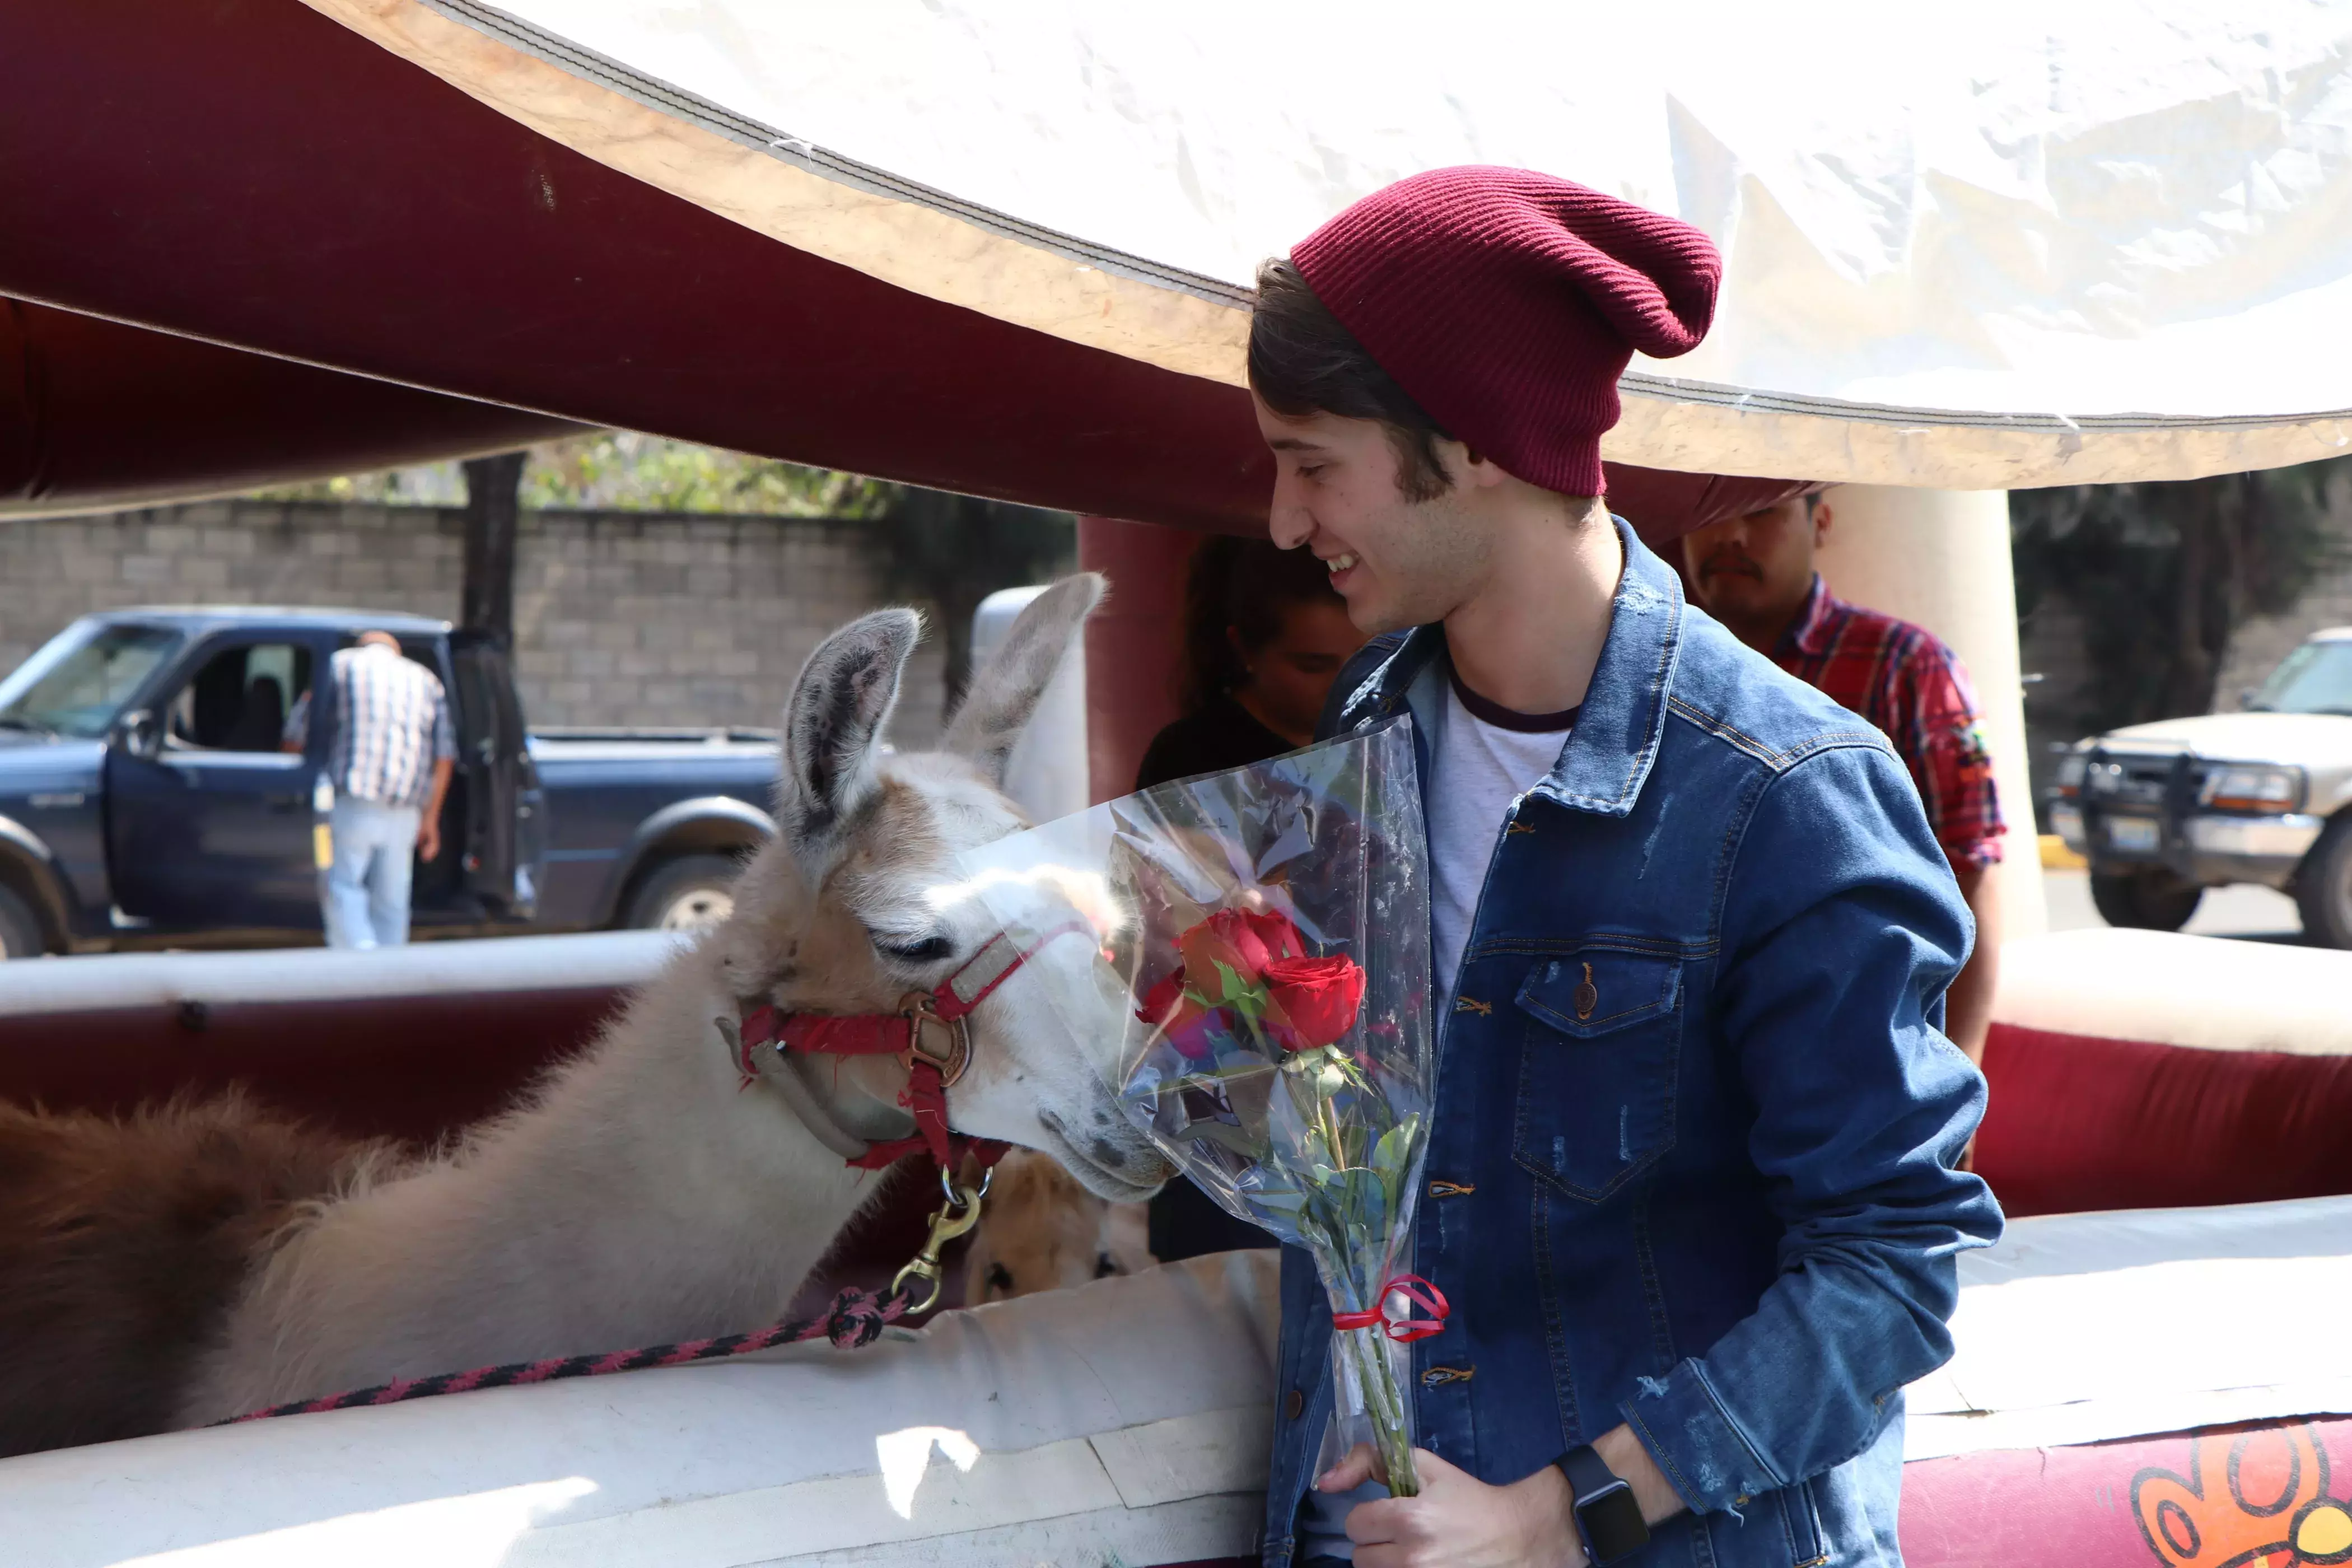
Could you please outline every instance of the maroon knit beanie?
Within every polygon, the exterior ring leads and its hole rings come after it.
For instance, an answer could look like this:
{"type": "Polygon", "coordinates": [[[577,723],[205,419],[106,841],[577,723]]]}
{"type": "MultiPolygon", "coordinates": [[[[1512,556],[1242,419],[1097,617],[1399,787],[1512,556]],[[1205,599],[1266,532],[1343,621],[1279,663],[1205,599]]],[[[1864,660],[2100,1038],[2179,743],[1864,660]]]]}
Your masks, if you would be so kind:
{"type": "Polygon", "coordinates": [[[1434,170],[1396,182],[1349,206],[1295,247],[1290,259],[1316,295],[1381,366],[1449,434],[1524,481],[1571,496],[1604,493],[1599,439],[1621,416],[1616,384],[1635,348],[1656,358],[1680,355],[1698,344],[1711,321],[1722,264],[1712,241],[1692,226],[1559,178],[1513,167],[1465,166],[1434,170]]]}

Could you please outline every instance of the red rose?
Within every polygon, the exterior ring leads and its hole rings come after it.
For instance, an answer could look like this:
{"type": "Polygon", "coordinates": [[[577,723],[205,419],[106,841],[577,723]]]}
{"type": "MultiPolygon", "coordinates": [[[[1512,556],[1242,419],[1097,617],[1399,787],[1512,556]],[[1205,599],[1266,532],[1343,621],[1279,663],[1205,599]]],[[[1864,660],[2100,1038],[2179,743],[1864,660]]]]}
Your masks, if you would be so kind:
{"type": "Polygon", "coordinates": [[[1217,1001],[1217,965],[1230,969],[1246,988],[1260,985],[1269,963],[1299,957],[1305,950],[1302,939],[1292,922],[1281,913],[1222,910],[1193,926],[1179,939],[1185,969],[1204,989],[1202,994],[1217,1001]]]}
{"type": "Polygon", "coordinates": [[[1185,985],[1186,971],[1181,964],[1175,971],[1148,990],[1134,1016],[1141,1022],[1156,1026],[1166,1023],[1181,996],[1185,985]]]}
{"type": "Polygon", "coordinates": [[[1334,1044],[1353,1026],[1361,1005],[1365,973],[1356,963],[1344,956],[1281,958],[1267,963],[1263,973],[1272,1001],[1290,1026],[1282,1037],[1284,1045],[1292,1050],[1334,1044]]]}

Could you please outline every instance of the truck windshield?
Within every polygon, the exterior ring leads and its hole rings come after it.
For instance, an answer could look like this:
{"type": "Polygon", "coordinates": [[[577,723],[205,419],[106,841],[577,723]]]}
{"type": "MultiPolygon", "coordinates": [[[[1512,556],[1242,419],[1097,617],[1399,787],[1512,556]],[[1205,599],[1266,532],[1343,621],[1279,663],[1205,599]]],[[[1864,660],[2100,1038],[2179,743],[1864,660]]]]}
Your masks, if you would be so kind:
{"type": "Polygon", "coordinates": [[[0,728],[86,739],[103,738],[120,710],[151,673],[182,642],[184,634],[163,627],[83,620],[62,630],[0,683],[0,728]]]}
{"type": "Polygon", "coordinates": [[[2307,641],[2292,651],[2267,679],[2250,707],[2262,711],[2352,714],[2352,638],[2307,641]]]}

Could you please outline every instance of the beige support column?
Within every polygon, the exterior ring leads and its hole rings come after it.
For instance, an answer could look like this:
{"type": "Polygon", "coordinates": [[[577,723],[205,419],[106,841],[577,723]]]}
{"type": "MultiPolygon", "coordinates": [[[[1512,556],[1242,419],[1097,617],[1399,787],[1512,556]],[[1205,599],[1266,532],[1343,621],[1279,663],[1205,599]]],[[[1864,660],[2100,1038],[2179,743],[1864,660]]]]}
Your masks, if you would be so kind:
{"type": "Polygon", "coordinates": [[[2031,801],[2006,493],[1849,485],[1828,489],[1822,500],[1832,510],[1831,526],[1816,563],[1826,584],[1842,598],[1920,625],[1950,645],[1967,667],[1981,707],[2008,834],[2004,847],[2000,904],[2006,939],[2039,935],[2047,929],[2041,869],[2031,801]]]}

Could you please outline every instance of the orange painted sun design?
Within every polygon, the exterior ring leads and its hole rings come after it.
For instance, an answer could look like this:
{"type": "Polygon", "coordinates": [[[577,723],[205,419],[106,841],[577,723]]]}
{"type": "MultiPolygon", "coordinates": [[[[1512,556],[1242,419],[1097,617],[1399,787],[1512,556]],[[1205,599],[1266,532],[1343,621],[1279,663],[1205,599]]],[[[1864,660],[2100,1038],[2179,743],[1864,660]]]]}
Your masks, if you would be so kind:
{"type": "Polygon", "coordinates": [[[2192,1438],[2189,1477],[2154,1467],[2134,1477],[2130,1494],[2136,1521],[2157,1559],[2169,1568],[2293,1568],[2352,1562],[2352,1505],[2328,1496],[2329,1470],[2326,1451],[2307,1425],[2192,1438]]]}

